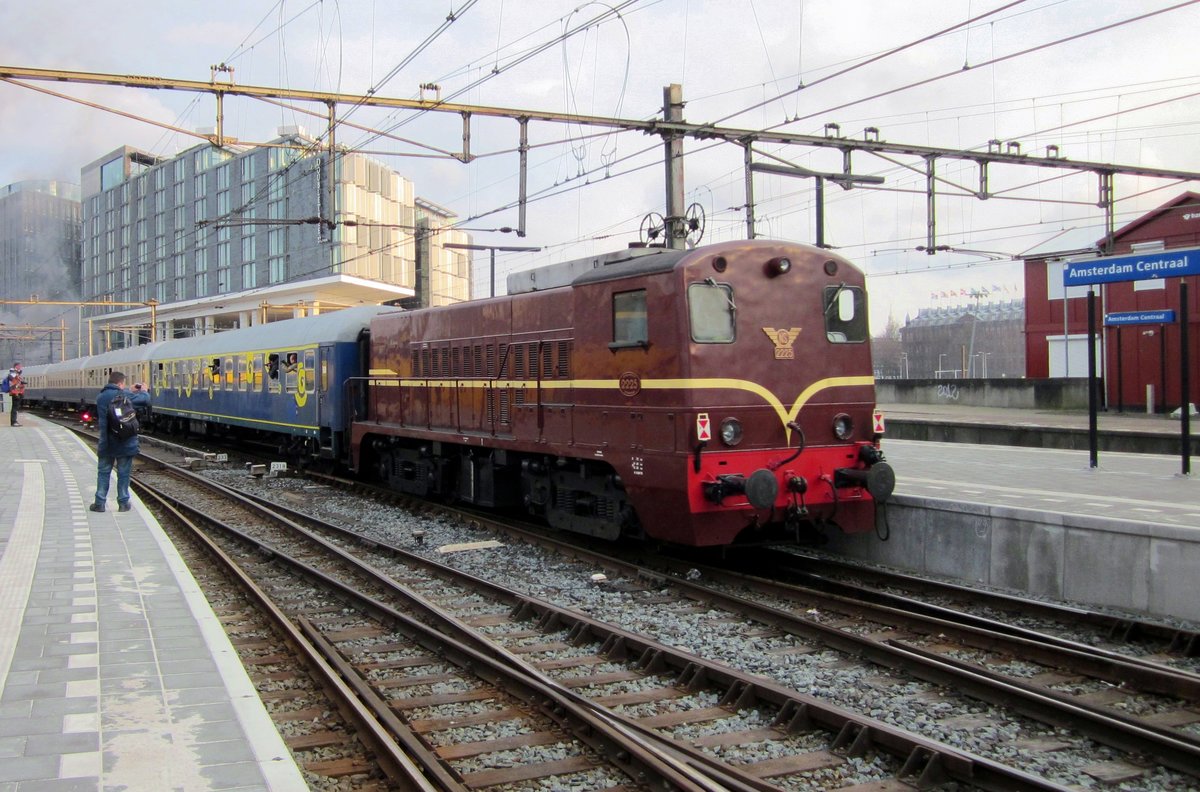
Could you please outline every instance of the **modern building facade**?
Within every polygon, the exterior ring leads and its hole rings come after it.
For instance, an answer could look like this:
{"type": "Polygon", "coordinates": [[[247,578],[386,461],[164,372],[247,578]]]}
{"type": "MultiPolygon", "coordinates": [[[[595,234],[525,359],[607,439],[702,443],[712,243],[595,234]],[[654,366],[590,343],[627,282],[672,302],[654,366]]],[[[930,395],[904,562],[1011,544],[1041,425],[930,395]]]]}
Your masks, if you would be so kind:
{"type": "Polygon", "coordinates": [[[448,228],[455,218],[448,213],[421,222],[439,228],[428,243],[429,261],[418,261],[418,207],[411,182],[375,160],[359,154],[337,153],[331,189],[327,153],[297,127],[284,127],[278,139],[265,146],[243,149],[202,144],[166,160],[124,146],[83,168],[82,249],[84,298],[130,304],[102,310],[98,322],[116,346],[147,338],[152,320],[155,338],[180,337],[352,305],[412,298],[423,267],[440,286],[437,304],[469,299],[469,285],[456,276],[469,268],[460,251],[441,250],[442,242],[468,242],[467,234],[448,228]]]}
{"type": "Polygon", "coordinates": [[[923,309],[900,329],[900,359],[897,368],[900,378],[1019,378],[1025,375],[1025,346],[1024,341],[1025,301],[1019,299],[1006,301],[923,309]]]}
{"type": "MultiPolygon", "coordinates": [[[[1112,408],[1168,413],[1187,403],[1200,403],[1200,377],[1195,360],[1200,359],[1200,276],[1156,278],[1103,284],[1096,288],[1096,371],[1103,379],[1105,404],[1112,408]],[[1164,316],[1164,321],[1148,321],[1130,325],[1111,325],[1104,322],[1107,315],[1133,313],[1164,316]],[[1182,393],[1184,363],[1181,340],[1185,331],[1189,340],[1189,394],[1182,393]],[[1181,283],[1187,283],[1187,327],[1182,327],[1181,283]]],[[[1025,264],[1025,291],[1028,302],[1026,335],[1029,377],[1087,377],[1088,323],[1088,286],[1063,287],[1063,266],[1069,263],[1104,256],[1125,256],[1200,247],[1200,193],[1185,192],[1116,231],[1084,247],[1029,257],[1025,264]]]]}
{"type": "MultiPolygon", "coordinates": [[[[59,181],[23,181],[0,188],[0,299],[8,301],[70,301],[78,299],[80,276],[80,185],[59,181]]],[[[78,312],[74,306],[0,303],[0,359],[5,367],[18,359],[26,363],[43,363],[61,359],[65,338],[72,357],[78,336],[78,312]]]]}

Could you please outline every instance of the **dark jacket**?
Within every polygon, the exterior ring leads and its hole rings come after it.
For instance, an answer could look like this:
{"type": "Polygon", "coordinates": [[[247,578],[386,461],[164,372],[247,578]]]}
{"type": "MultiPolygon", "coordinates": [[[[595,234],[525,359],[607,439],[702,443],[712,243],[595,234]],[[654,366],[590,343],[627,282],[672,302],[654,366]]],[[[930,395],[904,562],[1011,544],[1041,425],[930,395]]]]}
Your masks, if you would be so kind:
{"type": "Polygon", "coordinates": [[[109,382],[98,395],[96,401],[99,435],[98,456],[117,457],[136,456],[140,451],[138,435],[119,442],[108,432],[108,410],[112,401],[120,394],[127,395],[135,408],[150,406],[150,395],[145,392],[128,391],[109,382]]]}

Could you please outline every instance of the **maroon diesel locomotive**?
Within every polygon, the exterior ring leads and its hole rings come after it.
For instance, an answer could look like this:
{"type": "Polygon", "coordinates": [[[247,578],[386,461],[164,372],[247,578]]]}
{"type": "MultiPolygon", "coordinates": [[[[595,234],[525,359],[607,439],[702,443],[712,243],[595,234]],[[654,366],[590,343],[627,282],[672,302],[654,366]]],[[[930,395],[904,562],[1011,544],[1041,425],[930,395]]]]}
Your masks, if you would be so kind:
{"type": "Polygon", "coordinates": [[[890,497],[895,478],[879,448],[863,274],[848,261],[823,249],[785,242],[757,240],[719,243],[687,251],[645,248],[560,264],[509,276],[509,295],[440,308],[377,315],[371,322],[369,375],[350,384],[358,415],[351,428],[351,466],[401,491],[495,507],[522,507],[558,528],[613,539],[626,534],[699,547],[757,540],[815,541],[830,524],[852,533],[873,530],[877,504],[890,497]]]}

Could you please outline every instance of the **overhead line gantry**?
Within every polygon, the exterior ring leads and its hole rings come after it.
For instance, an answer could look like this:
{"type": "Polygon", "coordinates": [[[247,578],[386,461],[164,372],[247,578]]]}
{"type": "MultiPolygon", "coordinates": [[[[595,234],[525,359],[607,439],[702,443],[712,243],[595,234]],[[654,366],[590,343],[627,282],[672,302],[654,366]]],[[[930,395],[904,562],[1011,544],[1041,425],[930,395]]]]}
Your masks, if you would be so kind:
{"type": "Polygon", "coordinates": [[[324,105],[328,112],[327,146],[333,154],[338,105],[367,106],[461,115],[463,126],[461,151],[451,155],[463,163],[471,163],[471,118],[475,116],[513,119],[519,124],[520,182],[518,236],[525,236],[528,125],[531,121],[601,127],[661,136],[666,143],[668,243],[681,248],[687,230],[677,201],[682,179],[682,164],[678,143],[682,138],[723,141],[743,148],[747,188],[747,235],[753,236],[752,172],[776,169],[757,167],[752,158],[755,144],[793,145],[842,151],[843,172],[818,174],[846,189],[868,180],[852,171],[852,155],[857,152],[879,155],[899,155],[917,158],[924,164],[905,166],[926,176],[927,220],[926,249],[932,253],[937,247],[935,215],[938,177],[936,167],[938,160],[974,162],[978,169],[978,187],[957,186],[963,193],[981,199],[989,198],[989,165],[1013,165],[1094,173],[1098,179],[1097,206],[1104,210],[1109,239],[1115,227],[1114,176],[1125,175],[1190,182],[1200,180],[1198,172],[1071,159],[1059,155],[1058,146],[1047,146],[1044,157],[1021,150],[1019,142],[990,140],[987,150],[968,150],[899,143],[881,139],[878,128],[864,128],[861,139],[842,136],[836,124],[827,124],[823,136],[740,128],[682,121],[682,96],[676,85],[666,89],[663,119],[645,120],[446,102],[435,99],[407,99],[385,96],[246,85],[216,79],[216,70],[209,81],[5,66],[0,66],[0,80],[32,89],[21,80],[86,84],[157,90],[172,90],[215,95],[218,105],[216,133],[199,135],[217,146],[237,142],[223,134],[221,104],[225,96],[241,96],[264,99],[312,102],[324,105]]]}

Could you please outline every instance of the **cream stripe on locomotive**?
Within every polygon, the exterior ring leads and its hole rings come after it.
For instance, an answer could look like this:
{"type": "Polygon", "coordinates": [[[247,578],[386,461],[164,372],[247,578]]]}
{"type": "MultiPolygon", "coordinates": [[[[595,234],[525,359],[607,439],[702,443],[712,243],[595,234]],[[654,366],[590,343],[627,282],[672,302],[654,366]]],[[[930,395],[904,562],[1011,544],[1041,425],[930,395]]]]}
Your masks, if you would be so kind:
{"type": "MultiPolygon", "coordinates": [[[[639,387],[643,390],[682,390],[725,389],[746,391],[756,394],[775,410],[784,428],[789,442],[791,431],[786,425],[797,418],[801,409],[815,394],[827,388],[869,385],[874,385],[874,376],[828,377],[813,383],[803,390],[788,410],[776,395],[756,382],[729,378],[694,378],[642,380],[639,387]]],[[[585,380],[538,380],[399,378],[393,371],[386,369],[371,369],[371,377],[390,377],[386,379],[369,379],[369,385],[384,387],[450,387],[476,389],[538,389],[551,390],[575,388],[590,390],[620,390],[620,380],[605,379],[585,380]]]]}

